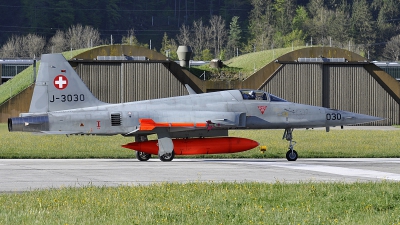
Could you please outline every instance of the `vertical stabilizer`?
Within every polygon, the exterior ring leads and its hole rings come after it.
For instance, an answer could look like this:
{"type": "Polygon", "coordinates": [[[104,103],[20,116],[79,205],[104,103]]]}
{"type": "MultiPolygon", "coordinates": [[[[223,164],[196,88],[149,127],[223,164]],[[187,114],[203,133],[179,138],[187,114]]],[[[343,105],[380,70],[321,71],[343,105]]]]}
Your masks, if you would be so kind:
{"type": "Polygon", "coordinates": [[[107,104],[98,100],[90,91],[67,61],[62,54],[43,54],[41,60],[30,107],[29,113],[38,113],[63,110],[97,106],[107,104]]]}

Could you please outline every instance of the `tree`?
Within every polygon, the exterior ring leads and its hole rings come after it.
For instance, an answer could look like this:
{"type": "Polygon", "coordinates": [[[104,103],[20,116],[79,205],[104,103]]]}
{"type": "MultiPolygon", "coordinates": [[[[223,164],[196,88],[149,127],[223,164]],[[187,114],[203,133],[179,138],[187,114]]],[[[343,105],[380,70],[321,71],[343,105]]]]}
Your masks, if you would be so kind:
{"type": "Polygon", "coordinates": [[[274,31],[272,24],[273,19],[273,15],[272,0],[251,0],[251,4],[253,8],[250,13],[249,20],[249,36],[248,43],[245,49],[245,52],[264,50],[273,43],[273,39],[274,31]]]}
{"type": "MultiPolygon", "coordinates": [[[[38,32],[38,30],[42,27],[46,27],[50,28],[52,27],[56,27],[56,23],[55,22],[52,17],[52,11],[49,11],[49,0],[34,0],[36,1],[28,0],[21,0],[22,6],[22,14],[21,16],[22,20],[22,24],[24,24],[24,27],[29,27],[28,31],[31,32],[38,32]]],[[[55,4],[55,2],[50,2],[50,4],[55,4]]]]}
{"type": "Polygon", "coordinates": [[[170,40],[170,49],[169,58],[172,60],[179,60],[177,53],[178,46],[176,42],[172,37],[170,40]]]}
{"type": "Polygon", "coordinates": [[[105,13],[106,11],[105,21],[103,21],[108,29],[115,29],[118,25],[119,22],[121,18],[121,16],[119,12],[120,11],[118,3],[118,0],[109,0],[105,1],[105,13]]]}
{"type": "Polygon", "coordinates": [[[294,46],[303,46],[305,41],[305,35],[303,31],[304,30],[296,30],[298,29],[292,31],[292,32],[287,35],[283,37],[284,45],[284,47],[289,47],[293,45],[294,46]]]}
{"type": "Polygon", "coordinates": [[[221,16],[213,16],[210,20],[210,27],[211,35],[211,39],[213,43],[214,54],[216,58],[220,54],[220,50],[221,52],[223,46],[226,41],[227,36],[227,32],[225,28],[225,22],[222,18],[221,16]]]}
{"type": "Polygon", "coordinates": [[[349,21],[350,17],[349,8],[347,4],[343,3],[328,19],[328,24],[330,24],[328,27],[328,37],[332,37],[332,45],[338,47],[343,48],[348,45],[348,41],[350,40],[350,24],[346,21],[349,21]]]}
{"type": "Polygon", "coordinates": [[[70,24],[74,22],[74,9],[72,5],[71,1],[65,0],[55,1],[54,9],[51,14],[53,19],[54,19],[55,24],[57,24],[57,28],[62,29],[67,29],[70,25],[70,24]]]}
{"type": "Polygon", "coordinates": [[[275,27],[276,27],[276,31],[279,32],[284,36],[291,32],[291,25],[293,18],[294,13],[295,15],[295,4],[294,0],[275,0],[275,2],[273,5],[274,11],[274,18],[276,18],[275,27]]]}
{"type": "MultiPolygon", "coordinates": [[[[397,34],[399,30],[397,26],[398,22],[398,16],[400,13],[400,2],[397,0],[374,0],[372,4],[372,9],[375,10],[375,14],[377,14],[376,23],[377,30],[376,33],[375,43],[380,43],[385,42],[397,34]]],[[[384,49],[380,48],[375,50],[377,54],[383,54],[384,49]]]]}
{"type": "Polygon", "coordinates": [[[328,28],[331,24],[328,24],[329,18],[332,14],[333,12],[329,10],[325,7],[324,2],[323,0],[311,0],[308,6],[309,11],[310,13],[311,19],[307,25],[307,29],[308,33],[313,40],[313,44],[328,44],[324,42],[326,42],[328,34],[328,28]]]}
{"type": "Polygon", "coordinates": [[[386,34],[383,35],[387,35],[393,32],[394,32],[394,27],[392,23],[393,23],[393,19],[397,19],[400,11],[400,4],[398,0],[374,0],[372,4],[372,8],[378,11],[377,24],[378,29],[386,34]]]}
{"type": "Polygon", "coordinates": [[[304,7],[298,7],[295,11],[294,16],[292,15],[294,10],[294,3],[290,0],[279,0],[273,5],[276,10],[276,17],[280,21],[276,26],[276,30],[274,36],[274,47],[286,47],[304,45],[305,40],[306,36],[304,31],[305,25],[309,20],[307,12],[304,7]],[[285,6],[288,2],[289,6],[285,6]]]}
{"type": "Polygon", "coordinates": [[[32,58],[40,56],[44,51],[44,48],[46,44],[45,38],[41,36],[39,36],[35,34],[29,34],[25,36],[24,36],[22,40],[23,50],[24,50],[22,54],[20,55],[23,57],[27,57],[32,58]]]}
{"type": "Polygon", "coordinates": [[[210,47],[209,41],[209,35],[208,35],[210,28],[206,26],[204,26],[202,20],[200,19],[198,20],[193,22],[193,34],[191,39],[192,47],[194,53],[194,57],[197,58],[201,58],[202,51],[207,48],[210,47]]]}
{"type": "Polygon", "coordinates": [[[178,60],[177,51],[177,46],[175,40],[171,39],[169,39],[167,34],[165,31],[164,34],[161,45],[162,46],[160,50],[161,53],[166,56],[172,60],[178,60]]]}
{"type": "Polygon", "coordinates": [[[297,46],[304,45],[306,34],[305,32],[306,24],[310,19],[309,20],[308,14],[305,8],[306,7],[301,6],[296,9],[295,17],[294,15],[291,25],[292,27],[292,31],[284,37],[284,47],[288,47],[292,45],[297,46]]]}
{"type": "Polygon", "coordinates": [[[369,4],[367,4],[366,0],[355,0],[353,4],[351,20],[351,31],[352,37],[355,41],[356,44],[361,44],[362,46],[360,50],[365,51],[369,49],[370,45],[374,42],[375,36],[374,28],[373,23],[373,19],[369,8],[369,4]]]}
{"type": "Polygon", "coordinates": [[[2,45],[1,52],[1,57],[4,58],[14,58],[19,57],[22,49],[22,37],[14,35],[13,34],[3,46],[2,45]]]}
{"type": "MultiPolygon", "coordinates": [[[[201,60],[207,61],[211,61],[213,58],[213,56],[210,50],[208,49],[204,49],[201,54],[201,60]]],[[[198,60],[200,60],[199,58],[198,60]]]]}
{"type": "Polygon", "coordinates": [[[45,41],[44,37],[39,36],[35,34],[29,34],[25,36],[17,36],[13,35],[8,41],[6,44],[4,44],[1,50],[2,52],[2,57],[11,58],[22,57],[26,57],[33,58],[36,56],[40,56],[44,51],[45,41]]]}
{"type": "Polygon", "coordinates": [[[86,26],[84,27],[80,24],[76,25],[74,25],[70,27],[66,33],[66,38],[69,44],[69,47],[73,49],[77,49],[88,48],[92,46],[96,46],[100,44],[101,40],[100,38],[100,34],[97,29],[94,29],[94,28],[90,26],[86,26]]]}
{"type": "Polygon", "coordinates": [[[122,44],[131,45],[141,46],[135,35],[134,28],[133,28],[129,30],[128,29],[127,36],[123,36],[121,42],[122,44]]]}
{"type": "Polygon", "coordinates": [[[167,57],[170,52],[170,39],[169,41],[168,36],[166,32],[164,32],[164,35],[162,40],[160,52],[167,57]]]}
{"type": "Polygon", "coordinates": [[[177,35],[177,38],[179,45],[185,45],[183,46],[190,45],[191,36],[190,33],[190,28],[184,24],[182,24],[179,35],[177,35]]]}
{"type": "Polygon", "coordinates": [[[389,60],[398,61],[399,61],[400,51],[400,35],[398,35],[393,37],[392,37],[388,43],[386,45],[383,52],[383,57],[389,60]]]}
{"type": "Polygon", "coordinates": [[[57,30],[56,34],[50,39],[48,44],[47,51],[47,52],[56,53],[60,53],[66,50],[68,50],[68,46],[64,31],[58,30],[57,30]]]}
{"type": "Polygon", "coordinates": [[[128,29],[127,36],[122,36],[121,44],[122,42],[122,44],[138,46],[146,48],[149,48],[149,44],[147,43],[140,43],[137,38],[134,31],[134,28],[133,28],[129,30],[128,29]]]}
{"type": "Polygon", "coordinates": [[[305,29],[305,25],[309,18],[308,14],[305,8],[306,7],[300,6],[296,9],[295,16],[293,17],[292,26],[292,30],[303,30],[305,29]]]}
{"type": "Polygon", "coordinates": [[[227,48],[228,49],[227,53],[229,58],[234,56],[237,48],[238,48],[240,44],[241,34],[242,31],[241,30],[238,21],[239,17],[238,16],[234,16],[231,21],[230,24],[229,34],[227,48]]]}

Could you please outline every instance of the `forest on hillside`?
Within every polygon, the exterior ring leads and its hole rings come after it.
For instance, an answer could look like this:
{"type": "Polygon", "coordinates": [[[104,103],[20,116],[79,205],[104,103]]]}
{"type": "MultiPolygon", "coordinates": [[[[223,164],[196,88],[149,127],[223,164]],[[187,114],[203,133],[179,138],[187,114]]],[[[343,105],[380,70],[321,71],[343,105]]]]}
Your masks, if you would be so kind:
{"type": "Polygon", "coordinates": [[[135,44],[152,48],[173,58],[177,45],[192,45],[195,59],[206,59],[215,58],[228,59],[234,56],[250,52],[285,47],[305,45],[318,45],[345,48],[375,60],[399,60],[400,52],[400,1],[396,0],[210,0],[206,2],[197,0],[149,0],[145,1],[129,0],[17,0],[0,4],[0,44],[2,57],[31,57],[42,53],[63,51],[77,48],[114,43],[135,44]]]}

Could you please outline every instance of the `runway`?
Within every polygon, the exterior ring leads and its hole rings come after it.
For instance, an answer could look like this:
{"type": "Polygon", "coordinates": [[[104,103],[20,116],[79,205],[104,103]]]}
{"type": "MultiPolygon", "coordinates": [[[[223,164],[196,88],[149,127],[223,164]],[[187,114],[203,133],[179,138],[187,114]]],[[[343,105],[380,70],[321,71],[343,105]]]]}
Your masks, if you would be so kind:
{"type": "Polygon", "coordinates": [[[310,181],[321,182],[334,182],[379,181],[383,180],[400,181],[400,159],[395,158],[383,159],[329,159],[299,159],[295,162],[289,162],[284,159],[175,159],[171,162],[162,162],[157,159],[152,159],[147,162],[141,162],[133,159],[0,159],[0,192],[16,192],[72,186],[79,187],[91,185],[102,186],[135,185],[143,185],[162,182],[243,182],[251,181],[260,182],[306,182],[310,181]]]}

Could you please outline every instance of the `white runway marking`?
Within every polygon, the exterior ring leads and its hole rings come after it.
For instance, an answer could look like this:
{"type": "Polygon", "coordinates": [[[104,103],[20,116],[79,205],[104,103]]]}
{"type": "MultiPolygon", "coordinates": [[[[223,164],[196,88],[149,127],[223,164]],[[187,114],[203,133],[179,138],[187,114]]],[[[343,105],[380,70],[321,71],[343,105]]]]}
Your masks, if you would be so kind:
{"type": "MultiPolygon", "coordinates": [[[[254,162],[244,161],[243,164],[247,164],[260,165],[268,167],[270,166],[283,168],[297,170],[309,171],[325,173],[339,175],[344,176],[359,177],[375,179],[391,180],[396,181],[400,181],[400,174],[364,169],[349,168],[333,166],[318,165],[304,164],[297,162],[291,162],[293,163],[285,162],[281,163],[277,162],[254,162]]],[[[382,160],[382,162],[391,163],[400,163],[398,159],[389,160],[387,159],[349,159],[334,159],[334,161],[342,162],[354,161],[354,163],[361,162],[369,162],[367,161],[376,162],[382,160]]],[[[314,159],[320,161],[332,161],[332,159],[314,159]]],[[[237,162],[225,162],[228,163],[239,163],[237,162]]],[[[308,160],[313,160],[312,158],[308,160]]]]}
{"type": "Polygon", "coordinates": [[[292,169],[297,170],[305,170],[310,171],[327,173],[332,174],[346,176],[360,177],[378,179],[392,180],[396,181],[400,181],[400,174],[390,173],[371,170],[359,169],[354,169],[341,167],[327,166],[318,165],[296,164],[272,164],[272,166],[273,166],[292,169]]]}

